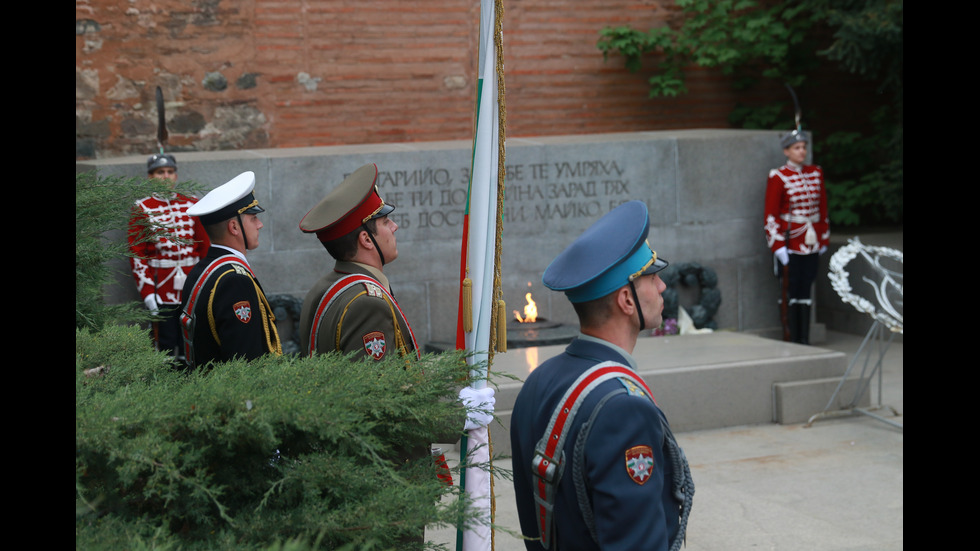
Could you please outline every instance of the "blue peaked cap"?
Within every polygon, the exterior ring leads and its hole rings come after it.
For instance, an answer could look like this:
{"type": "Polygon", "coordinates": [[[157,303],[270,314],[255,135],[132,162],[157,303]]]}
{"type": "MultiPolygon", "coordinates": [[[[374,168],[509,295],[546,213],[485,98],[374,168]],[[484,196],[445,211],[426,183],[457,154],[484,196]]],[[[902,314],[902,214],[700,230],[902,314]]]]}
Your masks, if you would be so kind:
{"type": "Polygon", "coordinates": [[[649,214],[646,204],[637,199],[620,205],[598,220],[552,261],[545,271],[542,279],[545,286],[552,290],[564,292],[572,303],[586,302],[606,295],[627,284],[640,275],[654,274],[667,267],[669,262],[659,258],[649,245],[647,238],[649,231],[649,214]]]}

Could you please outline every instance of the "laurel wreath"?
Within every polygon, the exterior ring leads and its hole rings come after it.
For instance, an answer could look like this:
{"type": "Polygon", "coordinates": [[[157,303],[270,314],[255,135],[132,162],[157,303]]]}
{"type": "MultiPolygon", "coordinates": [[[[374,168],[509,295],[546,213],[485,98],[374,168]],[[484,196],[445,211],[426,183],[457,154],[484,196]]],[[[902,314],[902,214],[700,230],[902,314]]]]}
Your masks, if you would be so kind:
{"type": "Polygon", "coordinates": [[[882,262],[882,258],[889,258],[903,265],[903,252],[895,249],[884,247],[864,245],[859,238],[855,237],[833,254],[830,261],[829,279],[833,288],[844,302],[851,305],[860,312],[866,313],[887,326],[893,332],[903,333],[903,274],[887,267],[882,262]],[[847,265],[860,254],[876,272],[877,279],[873,280],[866,276],[862,277],[863,282],[870,287],[878,304],[876,305],[866,298],[855,293],[851,285],[847,265]],[[892,296],[897,296],[899,303],[893,303],[892,296]]]}
{"type": "Polygon", "coordinates": [[[685,307],[697,329],[709,328],[713,330],[717,329],[717,322],[712,319],[717,312],[721,303],[721,293],[718,287],[718,277],[714,270],[695,263],[683,263],[675,265],[671,265],[659,273],[667,288],[662,294],[664,301],[664,319],[678,317],[680,297],[678,287],[694,288],[698,289],[698,303],[689,308],[685,307]]]}

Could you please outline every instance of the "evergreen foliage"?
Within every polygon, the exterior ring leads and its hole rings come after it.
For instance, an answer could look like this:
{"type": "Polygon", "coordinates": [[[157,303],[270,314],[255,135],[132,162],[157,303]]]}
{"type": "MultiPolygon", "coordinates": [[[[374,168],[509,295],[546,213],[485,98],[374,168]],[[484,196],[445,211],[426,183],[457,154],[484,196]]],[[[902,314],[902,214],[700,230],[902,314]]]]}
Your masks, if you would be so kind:
{"type": "Polygon", "coordinates": [[[802,82],[801,67],[796,65],[799,46],[809,42],[808,35],[815,22],[815,14],[805,8],[806,2],[778,3],[767,8],[752,0],[675,0],[685,14],[681,28],[677,30],[666,27],[655,28],[645,33],[627,26],[601,29],[598,47],[607,58],[610,53],[618,53],[626,58],[626,67],[635,72],[641,68],[645,53],[656,52],[663,54],[656,74],[649,78],[651,96],[677,96],[687,93],[683,69],[692,65],[720,68],[724,74],[738,76],[737,85],[747,87],[759,78],[775,79],[796,86],[802,82]]]}
{"type": "Polygon", "coordinates": [[[409,443],[453,442],[461,435],[463,412],[455,397],[468,371],[459,352],[429,355],[407,367],[398,357],[383,363],[354,362],[335,354],[307,358],[266,356],[251,362],[233,361],[191,374],[170,369],[165,355],[154,351],[140,329],[109,325],[99,333],[76,329],[76,548],[253,549],[408,549],[403,539],[428,526],[472,522],[465,511],[466,495],[438,480],[431,456],[402,463],[401,450],[409,443]]]}
{"type": "MultiPolygon", "coordinates": [[[[422,548],[422,544],[407,541],[427,527],[469,526],[478,521],[466,494],[438,480],[428,444],[457,442],[462,430],[464,413],[456,397],[469,372],[461,352],[449,352],[409,361],[395,357],[383,362],[356,362],[337,354],[307,358],[294,355],[266,356],[250,362],[234,361],[191,372],[174,370],[169,355],[154,350],[146,330],[128,322],[144,319],[138,304],[122,308],[105,305],[102,291],[111,274],[109,265],[129,255],[125,238],[132,202],[149,194],[170,192],[165,182],[109,177],[83,172],[76,177],[76,549],[240,549],[305,551],[314,549],[375,550],[422,548]],[[424,453],[409,456],[407,449],[413,446],[424,453]]],[[[176,185],[179,192],[193,195],[201,186],[191,182],[176,185]]],[[[152,239],[158,228],[149,225],[140,232],[140,239],[152,239]]]]}
{"type": "MultiPolygon", "coordinates": [[[[868,115],[876,131],[868,136],[848,129],[833,132],[813,147],[825,172],[831,222],[842,225],[903,223],[903,0],[803,0],[788,2],[741,0],[675,0],[683,15],[676,29],[665,26],[642,32],[627,26],[602,28],[597,46],[606,58],[613,53],[624,57],[626,67],[636,73],[651,56],[658,61],[655,73],[649,78],[650,96],[676,96],[687,93],[683,71],[689,66],[716,67],[733,78],[735,88],[746,89],[768,80],[802,89],[813,85],[807,81],[822,57],[837,62],[840,70],[875,81],[883,97],[882,106],[868,115]],[[821,49],[827,30],[833,34],[828,47],[821,49]]],[[[738,105],[729,117],[735,127],[786,129],[795,127],[791,102],[762,105],[738,105]]]]}

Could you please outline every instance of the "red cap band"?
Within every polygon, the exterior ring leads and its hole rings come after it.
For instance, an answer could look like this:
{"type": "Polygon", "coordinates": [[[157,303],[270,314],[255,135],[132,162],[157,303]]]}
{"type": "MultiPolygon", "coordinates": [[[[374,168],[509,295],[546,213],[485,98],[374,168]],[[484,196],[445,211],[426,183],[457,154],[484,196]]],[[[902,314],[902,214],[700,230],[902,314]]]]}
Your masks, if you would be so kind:
{"type": "Polygon", "coordinates": [[[326,242],[331,241],[344,236],[353,231],[367,221],[384,206],[384,202],[377,193],[376,188],[372,187],[370,192],[366,198],[356,207],[335,223],[316,232],[317,238],[321,241],[326,242]]]}

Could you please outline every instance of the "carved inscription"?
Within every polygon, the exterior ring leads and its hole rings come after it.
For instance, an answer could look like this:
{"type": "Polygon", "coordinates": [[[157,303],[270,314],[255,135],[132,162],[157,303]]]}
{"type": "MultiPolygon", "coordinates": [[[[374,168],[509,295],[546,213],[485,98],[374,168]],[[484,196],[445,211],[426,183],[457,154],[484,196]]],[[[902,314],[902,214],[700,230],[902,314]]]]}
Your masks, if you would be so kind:
{"type": "MultiPolygon", "coordinates": [[[[505,177],[504,230],[523,232],[553,221],[582,219],[583,227],[636,194],[623,161],[612,160],[579,160],[541,163],[507,164],[505,177]]],[[[463,225],[470,174],[469,168],[428,167],[419,169],[379,171],[378,188],[385,200],[397,207],[391,216],[401,228],[419,236],[433,232],[437,235],[456,235],[463,225]]]]}

